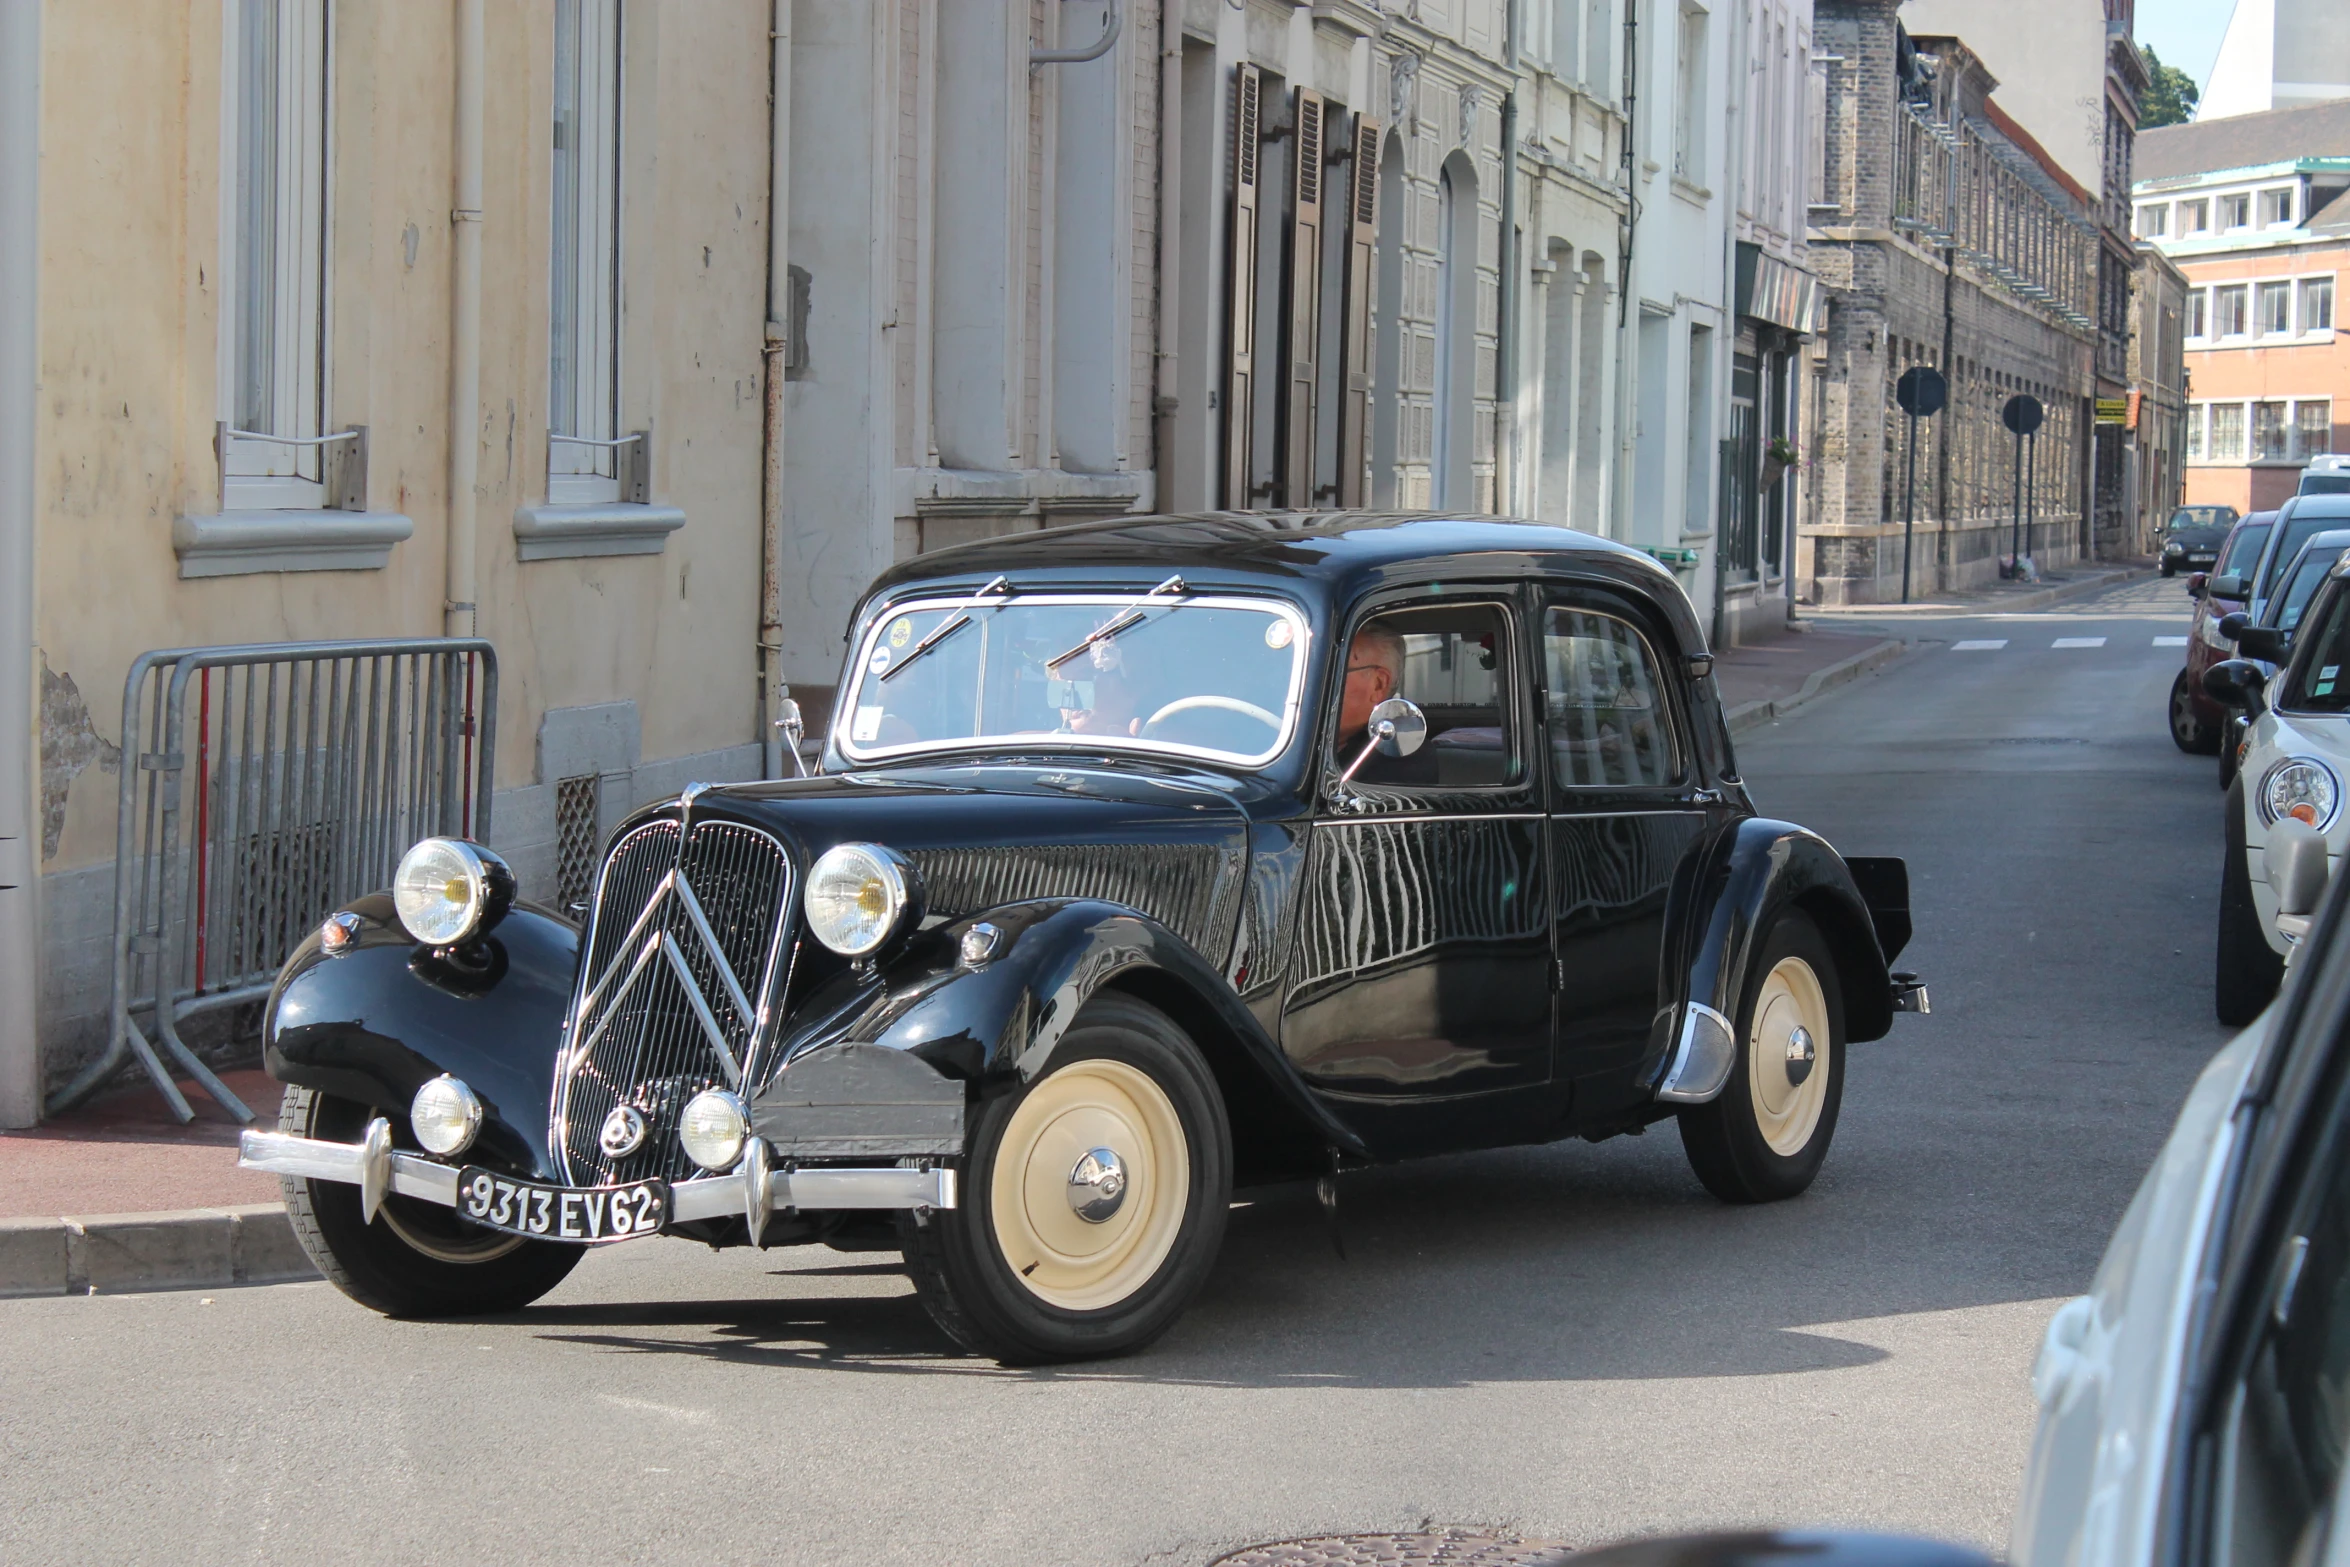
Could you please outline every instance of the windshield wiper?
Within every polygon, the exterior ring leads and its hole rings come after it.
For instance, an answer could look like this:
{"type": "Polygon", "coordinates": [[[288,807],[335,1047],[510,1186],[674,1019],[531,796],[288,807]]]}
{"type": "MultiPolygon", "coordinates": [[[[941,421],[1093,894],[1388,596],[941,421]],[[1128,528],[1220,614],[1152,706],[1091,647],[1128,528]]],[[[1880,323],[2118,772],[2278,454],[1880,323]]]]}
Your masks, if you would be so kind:
{"type": "Polygon", "coordinates": [[[1166,594],[1185,595],[1189,591],[1180,575],[1170,577],[1135,600],[1117,615],[1090,634],[1078,644],[1044,663],[1047,672],[1055,671],[1099,643],[1111,638],[1144,618],[1150,601],[1166,594]]]}
{"type": "Polygon", "coordinates": [[[998,575],[961,604],[954,613],[912,648],[903,659],[880,673],[879,680],[886,683],[901,674],[917,660],[945,640],[950,634],[970,620],[969,611],[984,599],[999,593],[1009,596],[1011,589],[1007,576],[998,575]]]}

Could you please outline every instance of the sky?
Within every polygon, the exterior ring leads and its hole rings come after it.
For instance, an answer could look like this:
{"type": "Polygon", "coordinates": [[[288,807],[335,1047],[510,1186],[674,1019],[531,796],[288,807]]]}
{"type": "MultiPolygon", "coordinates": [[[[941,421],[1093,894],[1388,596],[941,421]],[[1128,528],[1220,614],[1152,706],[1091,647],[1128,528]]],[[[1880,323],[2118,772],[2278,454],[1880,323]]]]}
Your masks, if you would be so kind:
{"type": "Polygon", "coordinates": [[[2137,0],[2135,11],[2135,37],[2141,47],[2150,47],[2164,63],[2184,69],[2200,87],[2206,84],[2233,8],[2233,0],[2137,0]]]}

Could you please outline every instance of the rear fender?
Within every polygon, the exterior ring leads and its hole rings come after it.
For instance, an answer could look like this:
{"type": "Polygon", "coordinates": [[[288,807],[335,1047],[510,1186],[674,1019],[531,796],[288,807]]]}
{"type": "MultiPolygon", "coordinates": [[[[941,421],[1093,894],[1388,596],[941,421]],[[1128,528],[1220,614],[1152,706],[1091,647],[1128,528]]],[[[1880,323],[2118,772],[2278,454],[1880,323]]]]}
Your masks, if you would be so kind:
{"type": "Polygon", "coordinates": [[[313,932],[283,965],[263,1018],[266,1065],[274,1079],[378,1108],[405,1134],[407,1109],[420,1085],[445,1072],[462,1079],[484,1101],[485,1121],[471,1158],[543,1180],[562,1179],[547,1146],[554,1068],[578,963],[579,933],[567,922],[532,906],[518,905],[488,934],[458,953],[444,955],[418,943],[399,925],[390,896],[376,893],[346,906],[360,924],[353,943],[329,957],[313,932]]]}
{"type": "MultiPolygon", "coordinates": [[[[1674,879],[1668,905],[1663,997],[1641,1081],[1654,1083],[1663,1073],[1691,1003],[1700,1003],[1735,1021],[1754,957],[1774,918],[1790,905],[1802,909],[1817,924],[1835,959],[1848,1041],[1870,1041],[1889,1033],[1893,1015],[1890,978],[1877,920],[1846,863],[1824,839],[1800,826],[1764,818],[1745,818],[1716,833],[1683,862],[1674,879]]],[[[1888,901],[1883,920],[1888,935],[1907,935],[1906,874],[1898,860],[1871,862],[1888,901]],[[1890,902],[1895,884],[1901,889],[1898,921],[1890,902]]]]}
{"type": "Polygon", "coordinates": [[[1358,1136],[1331,1115],[1300,1079],[1254,1015],[1213,967],[1164,926],[1122,906],[1096,900],[1054,899],[1005,906],[923,932],[879,973],[841,975],[808,999],[780,1053],[785,1075],[808,1053],[846,1044],[907,1050],[945,1077],[968,1083],[976,1099],[1011,1091],[1045,1071],[1062,1037],[1091,998],[1109,988],[1126,992],[1165,1011],[1192,1036],[1214,1068],[1235,1122],[1236,1152],[1248,1155],[1249,1126],[1299,1145],[1286,1162],[1312,1168],[1327,1146],[1361,1157],[1367,1153],[1358,1136]],[[999,932],[989,956],[974,966],[961,962],[963,934],[982,923],[999,932]]]}

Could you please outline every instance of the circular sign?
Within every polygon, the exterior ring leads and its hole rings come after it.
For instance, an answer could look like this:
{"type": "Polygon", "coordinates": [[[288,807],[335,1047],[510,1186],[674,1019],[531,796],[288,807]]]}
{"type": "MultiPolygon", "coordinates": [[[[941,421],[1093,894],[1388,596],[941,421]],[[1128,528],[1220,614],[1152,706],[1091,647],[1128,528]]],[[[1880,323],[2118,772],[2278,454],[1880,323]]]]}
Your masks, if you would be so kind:
{"type": "Polygon", "coordinates": [[[2041,427],[2044,417],[2044,407],[2038,399],[2028,394],[2019,394],[2010,398],[2003,407],[2001,417],[2006,428],[2018,436],[2032,435],[2041,427]]]}
{"type": "Polygon", "coordinates": [[[1947,404],[1947,382],[1941,372],[1929,366],[1914,366],[1903,373],[1897,383],[1896,394],[1899,405],[1904,412],[1913,417],[1929,417],[1941,411],[1947,404]]]}

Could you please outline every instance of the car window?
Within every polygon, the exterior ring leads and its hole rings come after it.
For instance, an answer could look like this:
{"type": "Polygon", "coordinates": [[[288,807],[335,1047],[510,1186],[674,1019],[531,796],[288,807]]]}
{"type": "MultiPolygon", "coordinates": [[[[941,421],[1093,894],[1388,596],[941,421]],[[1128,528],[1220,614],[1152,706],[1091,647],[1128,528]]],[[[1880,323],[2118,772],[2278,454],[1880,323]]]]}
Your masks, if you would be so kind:
{"type": "Polygon", "coordinates": [[[2245,524],[2236,531],[2224,557],[2217,567],[2217,574],[2247,574],[2254,567],[2273,523],[2245,524]]]}
{"type": "Polygon", "coordinates": [[[2301,644],[2280,705],[2292,711],[2327,713],[2350,712],[2350,592],[2339,592],[2320,602],[2311,630],[2296,638],[2301,644]]]}
{"type": "Polygon", "coordinates": [[[2318,533],[2344,527],[2346,519],[2329,510],[2325,515],[2296,515],[2282,519],[2277,526],[2275,538],[2262,563],[2261,581],[2254,585],[2254,596],[2264,601],[2289,564],[2307,542],[2318,533]]]}
{"type": "Polygon", "coordinates": [[[2350,493],[2350,475],[2305,475],[2300,482],[2298,494],[2327,494],[2350,493]]]}
{"type": "Polygon", "coordinates": [[[1543,631],[1546,724],[1555,780],[1561,787],[1667,787],[1679,782],[1685,770],[1672,719],[1669,687],[1647,639],[1626,619],[1584,608],[1553,606],[1546,610],[1543,631]]]}
{"type": "Polygon", "coordinates": [[[1511,693],[1511,644],[1508,614],[1500,604],[1447,604],[1401,608],[1374,615],[1358,625],[1346,649],[1334,759],[1341,771],[1363,749],[1370,708],[1390,696],[1401,696],[1417,704],[1429,722],[1425,742],[1411,757],[1372,756],[1354,775],[1362,785],[1453,790],[1515,784],[1524,776],[1511,693]]]}
{"type": "Polygon", "coordinates": [[[2343,557],[2344,552],[2328,549],[2306,551],[2270,608],[2267,620],[2279,630],[2294,632],[2309,601],[2328,573],[2343,557]]]}

